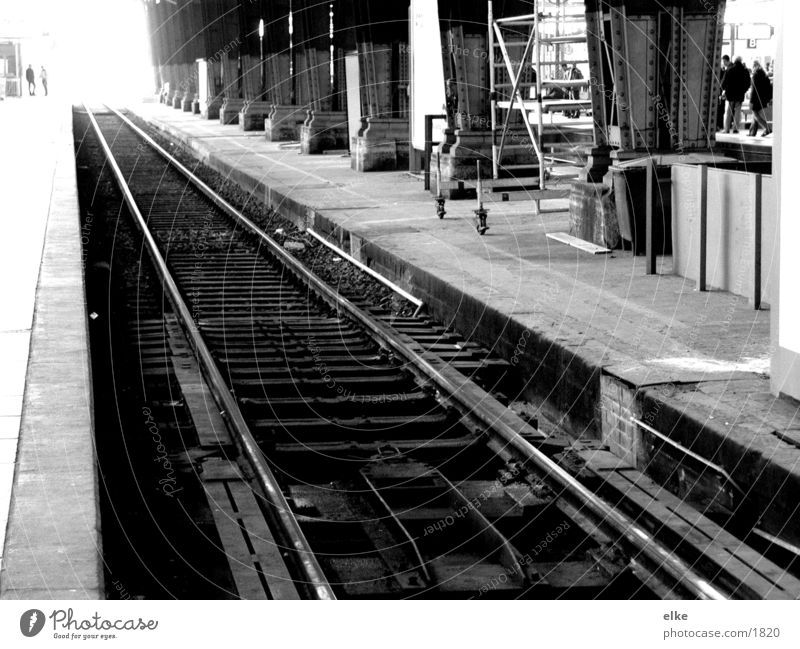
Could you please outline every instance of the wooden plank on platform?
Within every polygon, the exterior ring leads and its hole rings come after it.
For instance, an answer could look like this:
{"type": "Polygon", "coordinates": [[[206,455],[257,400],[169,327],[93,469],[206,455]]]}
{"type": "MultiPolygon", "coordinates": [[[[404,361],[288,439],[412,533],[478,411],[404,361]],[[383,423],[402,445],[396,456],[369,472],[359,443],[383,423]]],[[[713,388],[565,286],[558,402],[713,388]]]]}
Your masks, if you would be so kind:
{"type": "Polygon", "coordinates": [[[611,250],[563,232],[558,232],[556,233],[547,233],[546,236],[551,239],[563,243],[594,255],[599,254],[606,254],[611,253],[611,250]]]}
{"type": "MultiPolygon", "coordinates": [[[[569,198],[569,190],[560,191],[556,190],[520,190],[506,191],[501,190],[495,191],[484,191],[482,194],[484,200],[492,203],[501,202],[536,201],[537,200],[563,200],[569,198]]],[[[565,206],[556,211],[561,212],[567,212],[569,208],[565,206]]]]}

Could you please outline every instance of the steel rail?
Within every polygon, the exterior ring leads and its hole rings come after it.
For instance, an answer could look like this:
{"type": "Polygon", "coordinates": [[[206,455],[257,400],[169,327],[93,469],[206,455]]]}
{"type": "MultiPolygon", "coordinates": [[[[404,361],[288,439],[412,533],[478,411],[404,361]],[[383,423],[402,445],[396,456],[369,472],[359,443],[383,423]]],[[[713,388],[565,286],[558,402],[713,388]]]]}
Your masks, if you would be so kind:
{"type": "Polygon", "coordinates": [[[267,509],[276,515],[276,521],[290,548],[298,558],[298,567],[316,599],[336,599],[332,588],[325,577],[321,567],[290,508],[274,475],[267,464],[236,402],[222,376],[186,305],[172,276],[138,207],[130,189],[90,108],[84,102],[84,107],[131,213],[144,238],[151,259],[156,272],[178,317],[179,322],[200,363],[212,394],[222,414],[235,433],[234,437],[251,466],[267,501],[272,506],[267,509]]]}
{"type": "Polygon", "coordinates": [[[643,558],[663,572],[687,592],[701,599],[729,599],[728,595],[717,588],[685,561],[660,543],[650,532],[587,488],[523,437],[521,433],[545,438],[542,434],[503,405],[492,396],[434,354],[426,351],[409,337],[394,330],[389,325],[374,319],[326,284],[303,265],[243,214],[219,195],[119,111],[110,108],[116,114],[213,202],[257,236],[283,264],[336,308],[342,310],[372,333],[385,345],[409,364],[409,369],[416,370],[432,381],[452,400],[460,404],[471,418],[486,426],[486,433],[496,436],[508,446],[547,475],[563,489],[562,497],[569,496],[594,517],[599,526],[611,531],[624,544],[636,551],[636,558],[640,563],[643,558]]]}

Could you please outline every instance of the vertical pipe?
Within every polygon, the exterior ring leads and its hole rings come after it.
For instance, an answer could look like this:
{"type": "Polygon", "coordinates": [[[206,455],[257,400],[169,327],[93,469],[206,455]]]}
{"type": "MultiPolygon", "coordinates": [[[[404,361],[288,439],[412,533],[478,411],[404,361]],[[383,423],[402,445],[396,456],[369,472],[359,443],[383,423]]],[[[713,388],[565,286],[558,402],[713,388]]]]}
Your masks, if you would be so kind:
{"type": "Polygon", "coordinates": [[[289,43],[289,63],[290,69],[289,71],[291,83],[290,96],[290,105],[296,105],[296,56],[293,39],[294,28],[293,23],[293,6],[291,0],[290,0],[289,7],[288,21],[289,43]]]}
{"type": "Polygon", "coordinates": [[[649,158],[647,164],[646,201],[646,230],[645,234],[646,252],[646,275],[652,275],[656,274],[656,267],[657,257],[654,244],[654,233],[655,201],[658,191],[658,180],[656,162],[654,158],[649,158]]]}
{"type": "Polygon", "coordinates": [[[482,199],[482,191],[481,168],[481,161],[477,159],[476,163],[477,171],[477,190],[478,208],[479,210],[483,208],[482,199]]]}
{"type": "MultiPolygon", "coordinates": [[[[544,190],[546,173],[542,146],[543,136],[543,112],[542,89],[541,58],[540,26],[539,15],[539,2],[536,0],[534,4],[534,19],[535,55],[536,93],[538,124],[537,128],[538,142],[539,182],[539,190],[544,190]]],[[[528,120],[527,112],[523,110],[524,120],[528,120]]]]}
{"type": "Polygon", "coordinates": [[[336,59],[335,50],[335,42],[334,37],[335,33],[334,18],[334,5],[331,1],[329,4],[329,69],[329,83],[331,98],[331,111],[337,111],[342,109],[341,103],[338,91],[338,80],[335,71],[335,63],[336,59]]]}
{"type": "Polygon", "coordinates": [[[424,134],[425,140],[425,148],[423,164],[424,188],[427,192],[430,190],[431,161],[432,153],[432,128],[433,116],[429,115],[425,115],[425,130],[424,134]]]}
{"type": "Polygon", "coordinates": [[[494,32],[493,25],[494,21],[493,12],[493,4],[492,0],[487,0],[488,7],[487,22],[488,32],[487,47],[488,51],[487,55],[489,66],[490,106],[490,114],[492,137],[492,177],[496,180],[499,176],[499,161],[497,155],[496,128],[496,106],[497,102],[495,85],[496,83],[496,75],[494,49],[494,32]]]}
{"type": "Polygon", "coordinates": [[[259,36],[260,48],[260,82],[261,88],[260,97],[260,101],[266,101],[267,97],[266,78],[266,62],[264,57],[263,36],[263,19],[260,24],[260,32],[259,36]]]}
{"type": "Polygon", "coordinates": [[[704,292],[707,290],[707,223],[708,201],[708,169],[707,165],[700,165],[698,169],[699,173],[699,225],[700,229],[699,242],[699,254],[700,252],[697,291],[704,292]]]}
{"type": "Polygon", "coordinates": [[[753,174],[753,180],[754,210],[754,252],[753,267],[754,273],[753,278],[754,282],[753,291],[753,308],[760,311],[762,298],[761,289],[761,281],[762,269],[761,265],[762,251],[762,174],[753,174]]]}

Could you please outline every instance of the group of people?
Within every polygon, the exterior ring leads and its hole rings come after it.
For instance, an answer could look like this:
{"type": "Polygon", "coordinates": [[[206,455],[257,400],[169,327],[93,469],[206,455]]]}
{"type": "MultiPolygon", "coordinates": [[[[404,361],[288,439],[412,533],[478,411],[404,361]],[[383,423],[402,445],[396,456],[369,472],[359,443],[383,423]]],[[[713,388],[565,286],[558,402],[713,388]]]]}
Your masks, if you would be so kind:
{"type": "Polygon", "coordinates": [[[765,111],[773,99],[773,89],[772,82],[759,61],[754,61],[752,71],[748,70],[741,57],[736,57],[732,64],[729,55],[724,55],[723,60],[720,105],[717,118],[719,129],[724,128],[724,133],[738,133],[742,117],[742,106],[748,91],[750,91],[750,106],[752,113],[752,120],[748,135],[756,137],[759,128],[763,128],[762,136],[766,137],[772,133],[765,111]],[[724,117],[722,113],[724,105],[724,117]]]}
{"type": "MultiPolygon", "coordinates": [[[[36,84],[35,80],[36,76],[32,65],[29,65],[26,71],[26,80],[28,84],[29,93],[30,97],[36,95],[36,84]]],[[[43,65],[42,65],[39,75],[46,97],[48,94],[47,73],[43,65]]]]}

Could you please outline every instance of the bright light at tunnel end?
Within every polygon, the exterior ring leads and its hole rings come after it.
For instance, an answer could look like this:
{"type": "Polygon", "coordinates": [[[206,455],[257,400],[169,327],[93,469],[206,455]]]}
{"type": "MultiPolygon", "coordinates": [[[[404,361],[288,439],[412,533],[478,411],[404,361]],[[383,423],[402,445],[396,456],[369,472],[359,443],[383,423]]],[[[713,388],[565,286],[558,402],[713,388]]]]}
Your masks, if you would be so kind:
{"type": "Polygon", "coordinates": [[[74,102],[83,100],[107,102],[118,105],[141,102],[144,97],[155,95],[155,86],[144,2],[140,0],[49,0],[50,11],[42,17],[41,9],[31,5],[32,22],[40,15],[44,29],[49,29],[54,39],[54,60],[43,64],[49,64],[51,86],[62,96],[74,102]]]}

